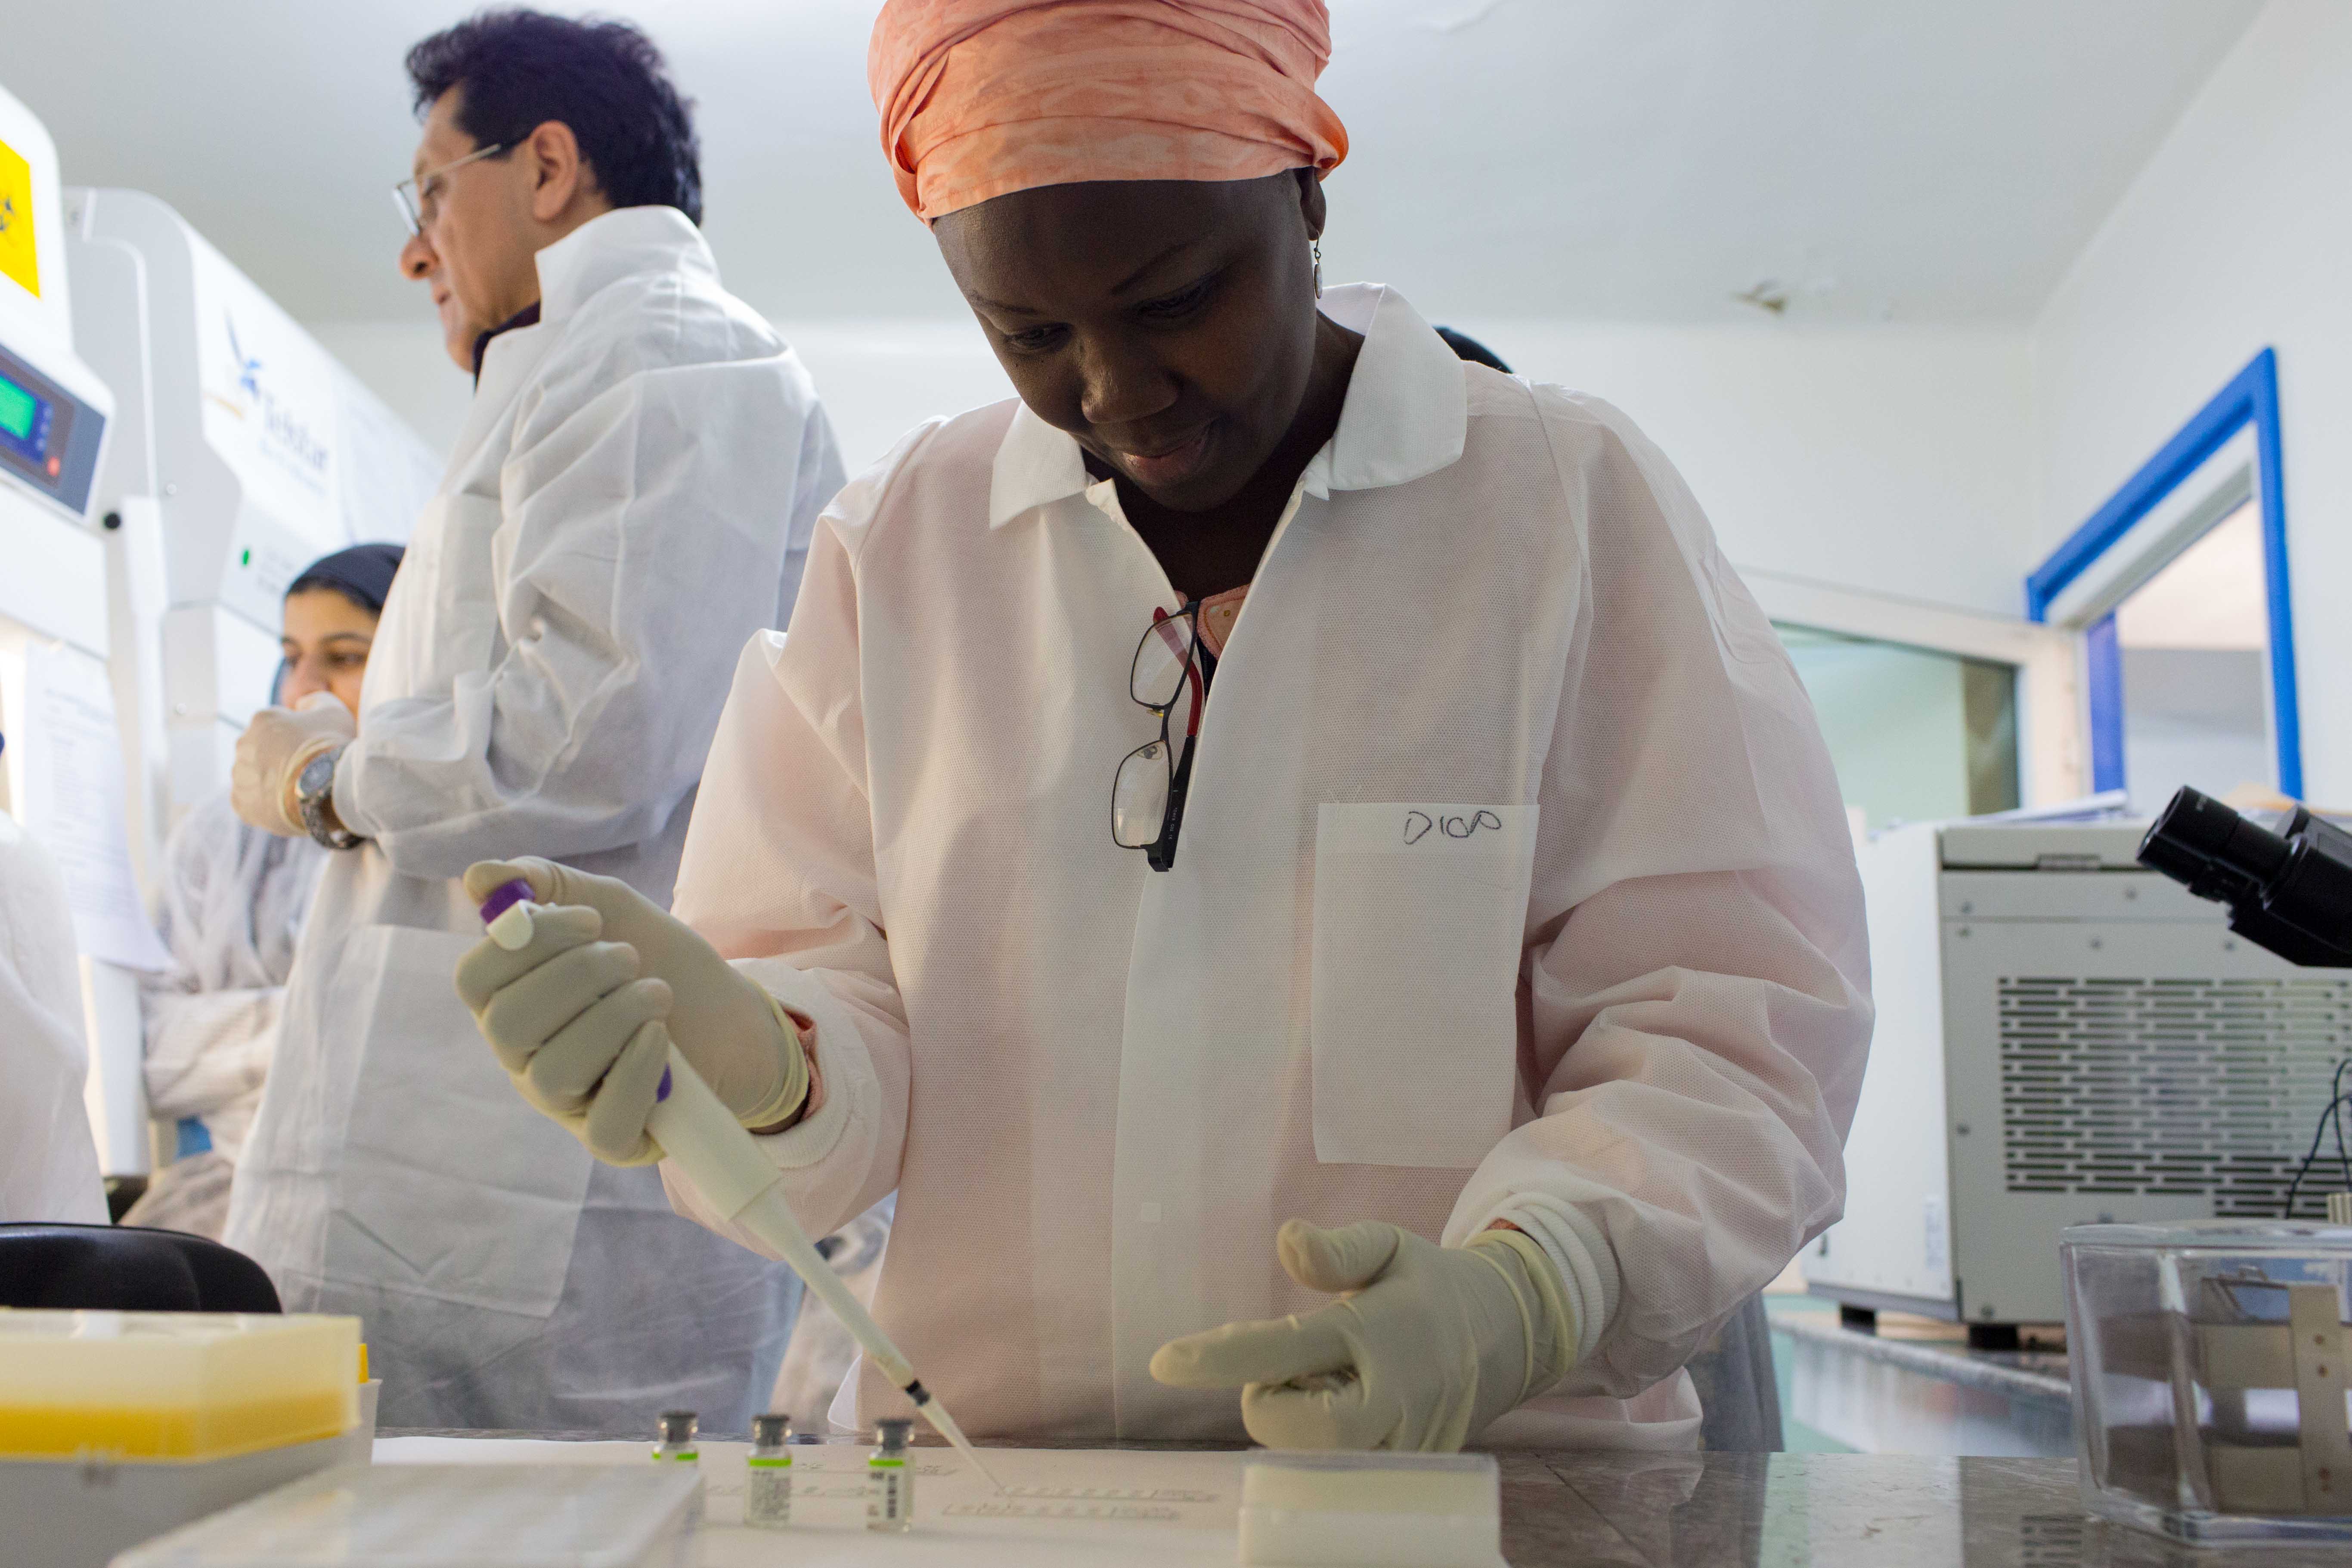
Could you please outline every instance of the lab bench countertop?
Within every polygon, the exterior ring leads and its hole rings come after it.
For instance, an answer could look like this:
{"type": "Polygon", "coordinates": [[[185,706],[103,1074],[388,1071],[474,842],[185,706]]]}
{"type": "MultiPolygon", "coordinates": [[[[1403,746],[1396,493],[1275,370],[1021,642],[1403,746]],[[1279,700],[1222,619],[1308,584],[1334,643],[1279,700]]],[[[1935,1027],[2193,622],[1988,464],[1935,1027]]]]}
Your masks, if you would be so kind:
{"type": "Polygon", "coordinates": [[[1979,1350],[1969,1345],[1964,1326],[1883,1314],[1876,1332],[1843,1326],[1834,1304],[1806,1301],[1799,1308],[1771,1311],[1772,1331],[1843,1354],[1896,1367],[1984,1392],[2071,1407],[2068,1359],[2063,1349],[1979,1350]]]}
{"type": "MultiPolygon", "coordinates": [[[[1500,1455],[1504,1556],[1512,1568],[1576,1564],[1604,1568],[2204,1568],[2245,1560],[2271,1568],[2343,1568],[2347,1552],[2271,1548],[2248,1556],[2189,1550],[2084,1516],[2072,1460],[1877,1455],[1517,1452],[1500,1455]]],[[[988,1519],[989,1532],[929,1513],[919,1487],[917,1531],[908,1536],[874,1536],[842,1527],[769,1534],[731,1524],[741,1505],[728,1496],[727,1462],[740,1466],[740,1446],[706,1442],[704,1463],[713,1501],[701,1561],[713,1568],[767,1563],[801,1568],[894,1563],[1199,1564],[1235,1561],[1230,1518],[1237,1505],[1242,1454],[1150,1446],[1114,1453],[1072,1446],[1055,1453],[1004,1449],[1000,1458],[1014,1493],[1069,1498],[1088,1489],[1037,1486],[1039,1478],[1087,1479],[1166,1468],[1141,1479],[1190,1509],[1183,1521],[988,1519]]],[[[378,1441],[378,1463],[562,1459],[570,1462],[644,1463],[646,1443],[554,1444],[541,1437],[387,1433],[378,1441]]],[[[829,1443],[808,1451],[810,1480],[862,1458],[863,1450],[829,1443]]],[[[951,1452],[923,1447],[923,1460],[952,1466],[951,1452]]]]}

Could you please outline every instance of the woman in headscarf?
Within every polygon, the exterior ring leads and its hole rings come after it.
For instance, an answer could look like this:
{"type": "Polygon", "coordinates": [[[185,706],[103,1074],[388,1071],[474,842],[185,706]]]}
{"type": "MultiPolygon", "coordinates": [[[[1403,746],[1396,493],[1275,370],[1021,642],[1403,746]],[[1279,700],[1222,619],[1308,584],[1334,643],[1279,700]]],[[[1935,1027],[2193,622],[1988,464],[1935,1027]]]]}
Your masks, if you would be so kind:
{"type": "MultiPolygon", "coordinates": [[[[327,852],[310,841],[276,837],[239,821],[225,791],[193,808],[167,840],[158,927],[173,962],[145,985],[146,1084],[152,1115],[174,1123],[175,1158],[158,1171],[124,1221],[218,1238],[226,1224],[231,1181],[266,1080],[293,951],[327,852]]],[[[283,598],[280,667],[272,700],[292,708],[317,698],[341,701],[356,717],[362,681],[380,614],[404,552],[399,545],[368,542],[322,556],[294,579],[283,598]]]]}
{"type": "MultiPolygon", "coordinates": [[[[792,633],[748,647],[704,779],[675,900],[678,923],[614,886],[536,861],[477,866],[476,894],[520,873],[562,910],[520,953],[477,948],[458,982],[523,1090],[610,1159],[656,1157],[642,1131],[671,1036],[773,1157],[812,1235],[896,1188],[900,1203],[875,1312],[970,1430],[998,1436],[1240,1437],[1292,1447],[1456,1447],[1466,1440],[1691,1447],[1700,1420],[1685,1361],[1837,1212],[1870,1019],[1860,891],[1831,766],[1794,671],[1666,458],[1607,405],[1463,363],[1394,290],[1324,287],[1318,248],[1345,132],[1312,88],[1328,45],[1319,0],[890,0],[875,31],[870,74],[890,163],[1020,395],[1017,401],[925,425],[838,498],[820,529],[792,633]]],[[[869,1367],[835,1417],[868,1421],[899,1396],[869,1367]]],[[[691,1184],[671,1173],[679,1206],[715,1224],[691,1184]]]]}

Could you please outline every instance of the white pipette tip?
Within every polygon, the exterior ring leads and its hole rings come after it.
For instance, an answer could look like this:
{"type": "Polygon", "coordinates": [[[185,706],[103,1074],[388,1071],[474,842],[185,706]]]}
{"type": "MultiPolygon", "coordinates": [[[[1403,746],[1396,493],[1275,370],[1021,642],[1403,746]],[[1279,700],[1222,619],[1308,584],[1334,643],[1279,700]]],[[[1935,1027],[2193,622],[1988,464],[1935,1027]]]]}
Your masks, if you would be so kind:
{"type": "Polygon", "coordinates": [[[907,1386],[906,1392],[934,1427],[1000,1496],[1006,1495],[1004,1486],[981,1460],[976,1450],[940,1402],[917,1380],[907,1386]]]}
{"type": "Polygon", "coordinates": [[[728,1109],[718,1100],[673,1041],[660,1088],[646,1123],[646,1131],[717,1212],[746,1230],[800,1276],[808,1290],[827,1306],[877,1367],[907,1394],[931,1424],[994,1489],[1003,1496],[1003,1487],[940,1404],[921,1384],[910,1364],[823,1256],[816,1252],[783,1194],[782,1173],[728,1109]]]}

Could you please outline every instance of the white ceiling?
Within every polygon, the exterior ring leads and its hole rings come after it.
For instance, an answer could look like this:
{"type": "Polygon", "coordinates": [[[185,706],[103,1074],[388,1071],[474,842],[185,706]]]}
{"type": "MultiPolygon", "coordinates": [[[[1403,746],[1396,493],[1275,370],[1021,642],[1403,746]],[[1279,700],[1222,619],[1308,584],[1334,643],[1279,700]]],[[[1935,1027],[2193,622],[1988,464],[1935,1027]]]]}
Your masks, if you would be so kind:
{"type": "MultiPolygon", "coordinates": [[[[1728,296],[1769,279],[1790,292],[1790,321],[2026,321],[2256,10],[2252,0],[1333,0],[1336,54],[1323,89],[1352,131],[1354,155],[1332,180],[1328,273],[1394,282],[1433,314],[1714,321],[1759,318],[1728,296]]],[[[384,188],[405,171],[415,136],[399,62],[407,43],[472,8],[450,0],[0,0],[0,79],[49,124],[69,183],[133,185],[167,198],[298,315],[317,321],[415,317],[422,303],[393,268],[400,232],[384,188]]],[[[897,197],[878,156],[862,61],[875,0],[621,0],[646,19],[701,110],[709,231],[730,285],[768,313],[788,319],[951,314],[958,309],[935,253],[897,197]]]]}

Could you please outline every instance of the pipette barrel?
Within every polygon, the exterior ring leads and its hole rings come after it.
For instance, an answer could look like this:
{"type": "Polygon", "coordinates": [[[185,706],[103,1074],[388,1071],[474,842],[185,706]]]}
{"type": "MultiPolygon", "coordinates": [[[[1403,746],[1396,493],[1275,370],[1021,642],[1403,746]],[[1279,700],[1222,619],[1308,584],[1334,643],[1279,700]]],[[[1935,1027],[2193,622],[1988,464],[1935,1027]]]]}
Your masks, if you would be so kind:
{"type": "MultiPolygon", "coordinates": [[[[782,1174],[673,1043],[646,1131],[720,1216],[754,1235],[798,1274],[808,1289],[824,1302],[890,1382],[906,1391],[928,1420],[1000,1495],[1004,1490],[936,1396],[922,1385],[910,1364],[810,1241],[782,1192],[782,1174]]],[[[516,952],[529,943],[532,904],[529,884],[519,880],[502,885],[481,908],[485,922],[501,946],[516,952]]]]}

